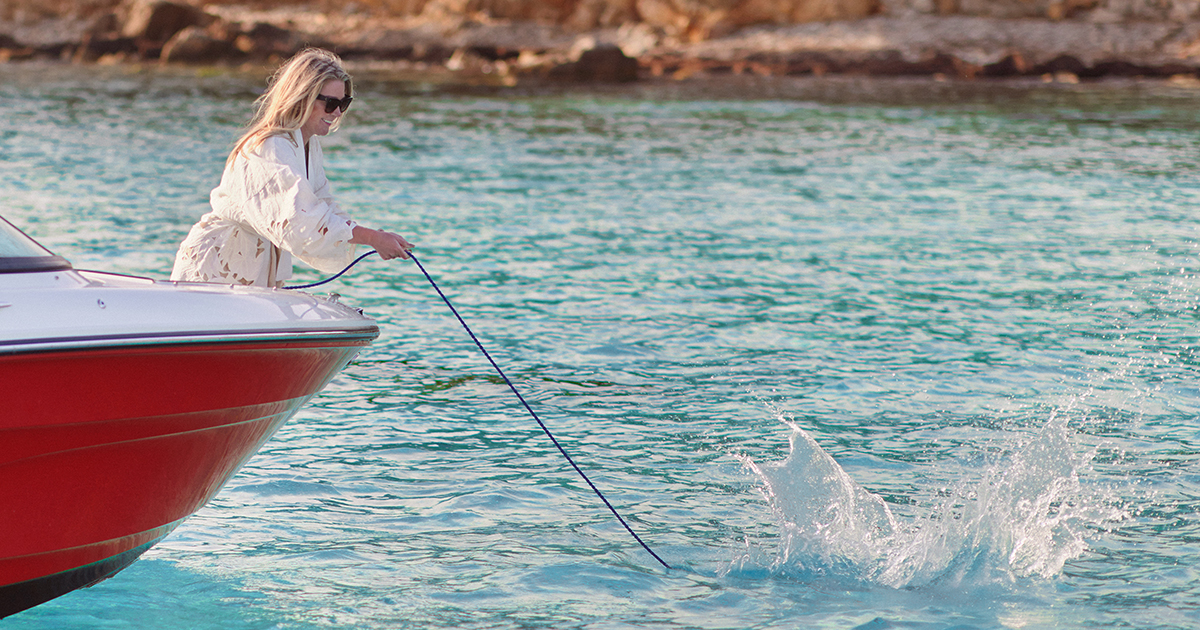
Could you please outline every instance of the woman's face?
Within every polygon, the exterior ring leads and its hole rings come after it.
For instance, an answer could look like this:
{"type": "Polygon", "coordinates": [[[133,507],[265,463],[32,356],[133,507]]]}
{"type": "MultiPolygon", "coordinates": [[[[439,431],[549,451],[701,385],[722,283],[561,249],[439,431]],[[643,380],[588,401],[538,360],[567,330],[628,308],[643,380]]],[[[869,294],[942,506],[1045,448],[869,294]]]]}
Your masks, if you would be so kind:
{"type": "MultiPolygon", "coordinates": [[[[308,117],[301,127],[301,131],[305,142],[314,135],[324,136],[329,133],[331,127],[343,114],[339,107],[330,112],[326,112],[326,102],[318,99],[314,103],[308,117]]],[[[320,94],[333,99],[342,99],[345,95],[345,83],[340,80],[330,80],[325,83],[321,90],[320,94]]]]}

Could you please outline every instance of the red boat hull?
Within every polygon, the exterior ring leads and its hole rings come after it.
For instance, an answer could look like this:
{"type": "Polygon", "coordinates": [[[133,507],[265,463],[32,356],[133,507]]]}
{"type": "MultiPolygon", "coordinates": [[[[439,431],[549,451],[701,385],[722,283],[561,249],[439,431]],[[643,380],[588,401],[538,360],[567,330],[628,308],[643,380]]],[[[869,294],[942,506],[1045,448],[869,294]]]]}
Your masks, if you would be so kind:
{"type": "Polygon", "coordinates": [[[209,500],[261,445],[378,334],[374,329],[367,333],[327,334],[318,339],[272,338],[31,352],[0,355],[0,583],[0,618],[109,576],[129,564],[209,500]]]}

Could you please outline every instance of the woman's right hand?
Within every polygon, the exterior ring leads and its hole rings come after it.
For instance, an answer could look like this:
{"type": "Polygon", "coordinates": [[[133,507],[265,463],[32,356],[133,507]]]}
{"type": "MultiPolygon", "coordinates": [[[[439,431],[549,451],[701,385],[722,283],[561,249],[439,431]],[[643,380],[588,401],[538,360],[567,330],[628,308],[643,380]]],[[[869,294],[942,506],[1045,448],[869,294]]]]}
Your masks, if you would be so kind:
{"type": "Polygon", "coordinates": [[[408,252],[416,247],[401,236],[397,234],[381,230],[376,230],[355,225],[350,243],[364,244],[373,248],[383,259],[388,260],[396,258],[406,259],[410,258],[408,252]]]}

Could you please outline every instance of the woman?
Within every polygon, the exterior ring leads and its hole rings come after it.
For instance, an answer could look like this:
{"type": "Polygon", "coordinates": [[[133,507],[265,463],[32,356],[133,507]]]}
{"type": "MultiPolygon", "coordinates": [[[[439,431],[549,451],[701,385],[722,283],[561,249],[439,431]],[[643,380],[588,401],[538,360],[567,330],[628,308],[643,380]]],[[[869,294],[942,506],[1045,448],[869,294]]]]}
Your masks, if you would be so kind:
{"type": "Polygon", "coordinates": [[[335,203],[324,170],[319,138],[336,129],[352,99],[351,79],[336,54],[320,49],[306,49],[287,61],[272,77],[267,92],[256,102],[257,114],[228,157],[220,185],[211,192],[211,210],[194,225],[178,250],[171,279],[178,280],[279,287],[291,276],[293,256],[327,274],[339,271],[352,262],[357,243],[374,248],[383,259],[406,258],[413,245],[397,234],[359,226],[335,203]]]}

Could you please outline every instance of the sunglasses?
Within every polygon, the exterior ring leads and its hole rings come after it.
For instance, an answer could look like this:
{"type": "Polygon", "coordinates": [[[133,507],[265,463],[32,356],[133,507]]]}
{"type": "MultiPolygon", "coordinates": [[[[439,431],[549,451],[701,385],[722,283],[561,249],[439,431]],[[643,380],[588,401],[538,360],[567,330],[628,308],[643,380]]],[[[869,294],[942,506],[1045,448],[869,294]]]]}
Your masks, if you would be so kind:
{"type": "Polygon", "coordinates": [[[326,96],[324,95],[318,95],[316,99],[325,103],[325,113],[331,113],[336,109],[340,109],[343,113],[347,110],[353,99],[350,95],[340,99],[326,96]]]}

